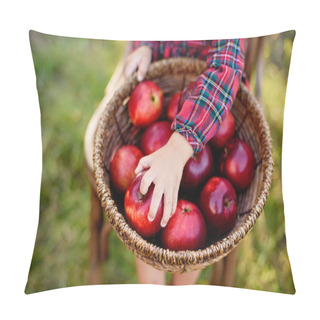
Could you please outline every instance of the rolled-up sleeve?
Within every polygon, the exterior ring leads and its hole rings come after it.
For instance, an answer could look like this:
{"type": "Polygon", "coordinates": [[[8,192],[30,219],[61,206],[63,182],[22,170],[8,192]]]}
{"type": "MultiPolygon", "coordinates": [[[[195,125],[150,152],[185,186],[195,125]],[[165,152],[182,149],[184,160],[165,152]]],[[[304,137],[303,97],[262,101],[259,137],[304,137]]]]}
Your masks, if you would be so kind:
{"type": "Polygon", "coordinates": [[[181,110],[172,124],[172,128],[184,136],[190,144],[196,153],[202,150],[207,142],[213,137],[223,120],[230,110],[235,99],[238,89],[244,67],[244,39],[229,39],[227,40],[221,40],[213,41],[208,53],[206,61],[208,69],[196,79],[197,86],[195,90],[184,103],[181,110]]]}

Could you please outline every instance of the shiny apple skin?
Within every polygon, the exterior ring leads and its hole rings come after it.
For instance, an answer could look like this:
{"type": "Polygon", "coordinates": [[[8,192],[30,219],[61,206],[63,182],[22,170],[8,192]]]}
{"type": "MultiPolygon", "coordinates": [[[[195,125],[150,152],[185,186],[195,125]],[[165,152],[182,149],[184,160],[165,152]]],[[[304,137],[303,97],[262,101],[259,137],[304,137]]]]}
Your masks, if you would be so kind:
{"type": "Polygon", "coordinates": [[[227,179],[220,177],[212,177],[206,184],[202,190],[200,196],[200,207],[208,226],[208,229],[212,232],[217,236],[221,235],[227,232],[233,228],[235,224],[237,215],[237,196],[235,190],[232,185],[227,179]]]}
{"type": "Polygon", "coordinates": [[[174,94],[169,101],[167,109],[167,116],[168,120],[172,122],[175,118],[176,116],[179,112],[181,108],[179,108],[179,104],[181,93],[181,91],[179,91],[174,94]]]}
{"type": "Polygon", "coordinates": [[[220,162],[220,169],[221,175],[227,178],[233,185],[237,190],[242,190],[249,186],[252,180],[254,175],[254,171],[255,161],[253,152],[250,146],[244,141],[238,138],[233,138],[227,143],[225,148],[222,154],[220,162]]]}
{"type": "Polygon", "coordinates": [[[128,104],[128,111],[130,119],[134,126],[141,128],[145,128],[150,125],[154,122],[158,120],[161,115],[163,111],[164,101],[164,95],[162,89],[154,82],[150,80],[145,80],[147,81],[140,82],[133,90],[130,95],[130,98],[128,104]]]}
{"type": "Polygon", "coordinates": [[[209,140],[210,145],[216,148],[222,148],[226,145],[228,141],[234,137],[235,131],[235,121],[233,116],[231,112],[229,112],[219,128],[213,137],[209,140]]]}
{"type": "Polygon", "coordinates": [[[205,220],[199,208],[194,204],[181,198],[178,202],[176,211],[170,219],[167,225],[163,230],[161,234],[161,241],[164,248],[176,251],[183,250],[195,250],[200,249],[204,246],[206,239],[207,233],[207,229],[205,220]]]}
{"type": "Polygon", "coordinates": [[[161,227],[160,223],[162,218],[163,210],[163,198],[161,201],[159,206],[154,220],[149,222],[148,218],[148,214],[151,202],[154,186],[153,184],[150,186],[146,195],[142,195],[139,191],[142,178],[144,174],[138,174],[133,180],[130,184],[125,194],[124,203],[125,211],[127,220],[130,226],[139,233],[142,237],[147,238],[151,237],[155,235],[160,231],[161,227]]]}
{"type": "Polygon", "coordinates": [[[154,152],[165,145],[167,143],[171,136],[173,132],[171,129],[171,124],[167,121],[157,121],[149,126],[144,132],[141,137],[140,147],[142,151],[145,155],[148,155],[154,152]]]}
{"type": "Polygon", "coordinates": [[[206,181],[213,175],[214,169],[214,159],[211,150],[209,146],[205,146],[202,151],[196,154],[188,160],[184,168],[182,177],[181,182],[181,188],[184,190],[195,190],[200,187],[203,186],[206,181]]]}
{"type": "Polygon", "coordinates": [[[125,193],[130,183],[135,176],[135,171],[140,159],[144,156],[140,149],[133,145],[124,145],[119,148],[111,157],[110,162],[110,176],[112,185],[118,193],[123,194],[125,193]]]}

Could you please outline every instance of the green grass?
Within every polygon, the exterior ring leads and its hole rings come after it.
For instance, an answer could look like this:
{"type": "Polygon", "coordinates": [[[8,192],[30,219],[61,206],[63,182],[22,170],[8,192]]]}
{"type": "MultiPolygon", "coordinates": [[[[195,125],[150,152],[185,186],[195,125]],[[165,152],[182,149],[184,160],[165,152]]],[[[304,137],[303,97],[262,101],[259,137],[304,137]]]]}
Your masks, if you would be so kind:
{"type": "Polygon", "coordinates": [[[105,87],[108,82],[123,51],[124,42],[104,41],[67,38],[31,33],[32,48],[37,78],[37,85],[41,110],[43,161],[39,227],[26,293],[68,286],[87,284],[89,224],[89,187],[85,169],[83,146],[84,134],[89,120],[104,94],[105,87]]]}
{"type": "MultiPolygon", "coordinates": [[[[124,49],[124,42],[77,39],[51,36],[35,33],[31,33],[33,55],[37,78],[37,86],[41,108],[43,163],[39,226],[26,292],[29,293],[75,285],[86,285],[88,280],[88,271],[89,209],[90,205],[89,190],[89,183],[86,176],[83,149],[84,134],[90,118],[104,95],[105,88],[124,49]]],[[[244,288],[289,293],[294,292],[291,270],[286,250],[281,181],[282,124],[287,74],[292,44],[292,34],[288,33],[285,37],[279,38],[270,37],[266,43],[265,52],[266,63],[263,82],[263,99],[273,139],[275,166],[271,191],[264,212],[252,230],[240,246],[235,286],[244,288]],[[285,49],[281,59],[273,55],[273,47],[281,53],[283,43],[285,49]]],[[[103,283],[137,283],[137,279],[133,254],[123,244],[112,231],[110,245],[110,258],[104,266],[103,283]]],[[[198,283],[209,284],[213,267],[209,266],[201,274],[198,283]]]]}

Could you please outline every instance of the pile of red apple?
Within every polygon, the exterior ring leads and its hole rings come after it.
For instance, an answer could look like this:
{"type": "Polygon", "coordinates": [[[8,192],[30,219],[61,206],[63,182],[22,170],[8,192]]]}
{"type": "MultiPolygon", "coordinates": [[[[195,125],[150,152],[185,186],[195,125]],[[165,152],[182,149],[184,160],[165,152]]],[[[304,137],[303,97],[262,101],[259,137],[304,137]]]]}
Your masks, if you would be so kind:
{"type": "Polygon", "coordinates": [[[153,152],[165,145],[172,134],[171,123],[182,107],[184,101],[192,92],[196,84],[194,82],[190,84],[182,91],[177,92],[170,97],[168,105],[164,109],[164,94],[160,87],[150,79],[138,84],[132,92],[128,104],[128,111],[132,124],[143,131],[139,146],[126,145],[114,150],[110,160],[110,170],[111,186],[121,198],[129,225],[144,238],[158,243],[164,248],[175,250],[195,250],[203,248],[209,241],[223,236],[235,226],[237,215],[237,198],[239,193],[250,185],[254,174],[254,156],[251,147],[244,141],[235,136],[235,123],[233,115],[230,111],[216,133],[203,150],[189,159],[185,166],[181,182],[177,208],[166,227],[162,228],[160,224],[162,216],[163,200],[160,204],[155,218],[151,223],[147,218],[152,196],[154,185],[150,187],[147,194],[143,196],[139,191],[142,174],[135,175],[134,171],[138,164],[140,158],[153,152]]]}

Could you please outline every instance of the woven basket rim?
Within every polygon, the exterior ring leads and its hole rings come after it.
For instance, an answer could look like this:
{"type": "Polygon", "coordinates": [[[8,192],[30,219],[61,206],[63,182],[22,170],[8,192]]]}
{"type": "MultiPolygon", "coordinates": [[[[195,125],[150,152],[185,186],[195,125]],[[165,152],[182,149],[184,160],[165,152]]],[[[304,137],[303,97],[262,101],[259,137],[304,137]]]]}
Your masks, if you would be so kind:
{"type": "MultiPolygon", "coordinates": [[[[205,262],[210,264],[225,256],[244,239],[245,235],[250,231],[263,210],[270,189],[273,169],[272,143],[269,126],[260,107],[255,99],[242,82],[240,84],[238,94],[240,98],[249,100],[255,108],[255,112],[261,124],[260,127],[262,157],[262,181],[260,190],[258,190],[255,204],[240,225],[224,238],[202,249],[177,251],[162,248],[150,242],[143,238],[134,230],[129,226],[124,217],[118,210],[116,203],[112,198],[110,189],[104,180],[103,150],[103,142],[108,122],[116,110],[115,105],[124,100],[128,96],[138,82],[137,77],[137,73],[134,73],[115,93],[107,105],[99,121],[95,136],[94,151],[93,155],[94,173],[98,195],[101,201],[101,205],[105,211],[112,226],[120,238],[134,254],[141,258],[152,257],[165,269],[168,262],[175,264],[183,273],[186,265],[199,264],[202,269],[201,264],[205,262]]],[[[186,69],[195,70],[194,73],[200,74],[206,69],[206,65],[204,61],[192,58],[171,58],[154,62],[150,66],[145,79],[151,79],[159,75],[162,71],[167,70],[177,72],[181,69],[186,69]]]]}

